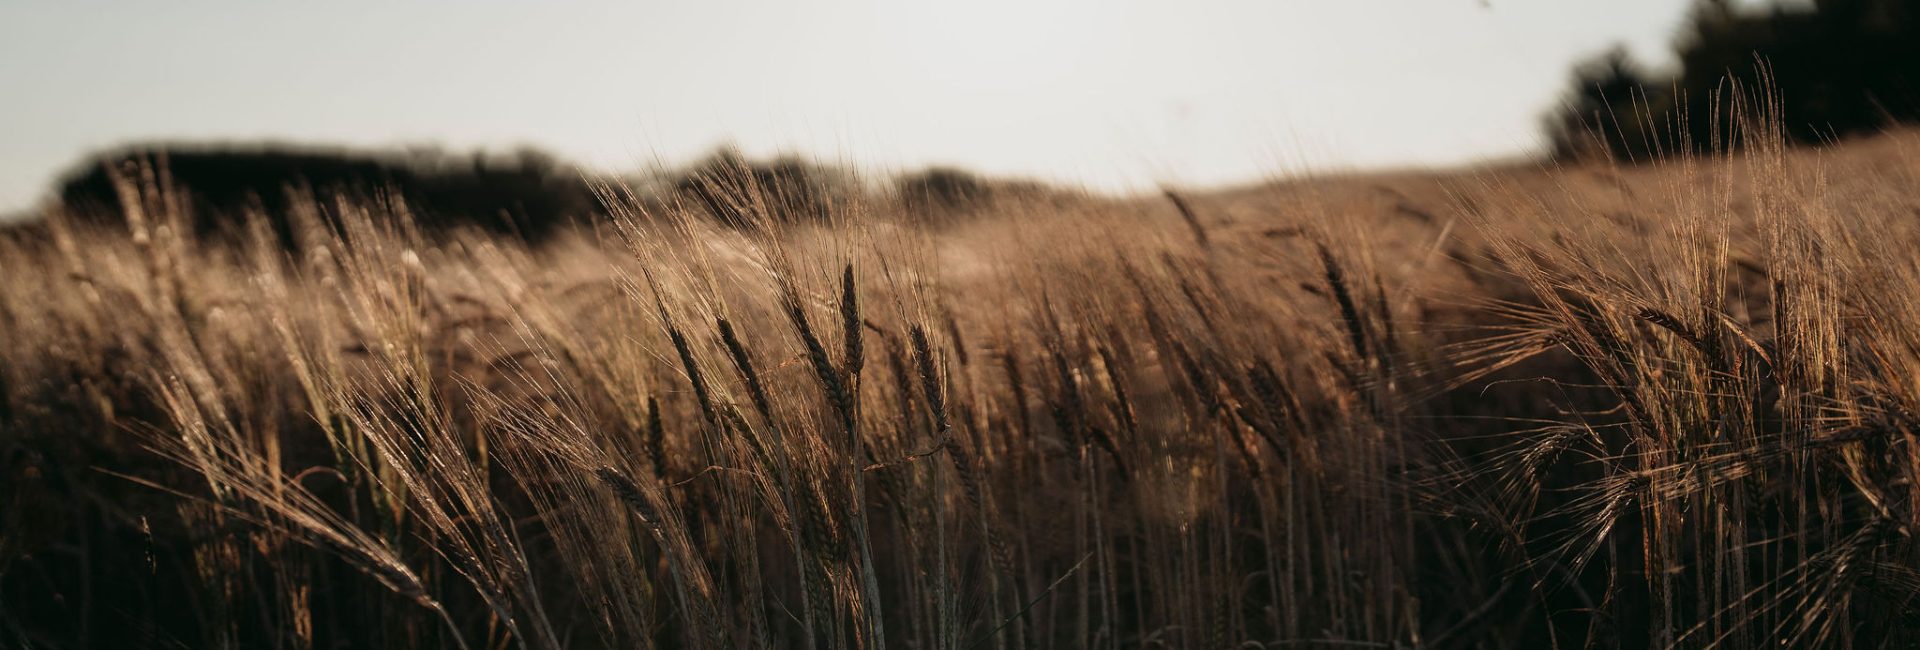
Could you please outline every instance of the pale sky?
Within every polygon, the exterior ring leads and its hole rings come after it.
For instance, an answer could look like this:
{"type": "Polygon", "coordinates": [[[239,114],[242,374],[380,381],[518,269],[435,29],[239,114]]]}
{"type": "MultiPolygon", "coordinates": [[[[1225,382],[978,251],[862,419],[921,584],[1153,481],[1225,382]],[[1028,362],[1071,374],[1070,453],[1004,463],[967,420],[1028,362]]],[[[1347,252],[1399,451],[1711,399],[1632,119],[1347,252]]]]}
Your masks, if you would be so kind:
{"type": "Polygon", "coordinates": [[[534,145],[595,168],[614,170],[687,161],[729,142],[757,155],[788,152],[885,171],[937,163],[1122,191],[1164,182],[1204,185],[1243,182],[1302,170],[1459,163],[1537,151],[1540,120],[1566,86],[1572,62],[1622,42],[1644,61],[1661,63],[1687,6],[1685,0],[1070,0],[563,2],[550,1],[358,2],[0,0],[0,212],[23,208],[45,196],[54,178],[87,152],[134,140],[261,139],[366,146],[436,143],[454,150],[534,145]]]}

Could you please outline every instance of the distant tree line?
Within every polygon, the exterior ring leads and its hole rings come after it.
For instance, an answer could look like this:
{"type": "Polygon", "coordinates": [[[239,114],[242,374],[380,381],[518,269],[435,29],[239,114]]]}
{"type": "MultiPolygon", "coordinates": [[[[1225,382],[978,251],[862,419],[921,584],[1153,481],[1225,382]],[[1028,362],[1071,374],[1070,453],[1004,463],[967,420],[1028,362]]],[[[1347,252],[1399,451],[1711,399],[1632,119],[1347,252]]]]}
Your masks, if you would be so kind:
{"type": "Polygon", "coordinates": [[[1646,160],[1685,151],[1700,151],[1727,144],[1736,90],[1748,97],[1773,93],[1786,138],[1795,143],[1816,143],[1920,120],[1920,3],[1903,0],[1817,0],[1741,7],[1728,0],[1703,0],[1693,5],[1684,34],[1675,45],[1677,70],[1663,74],[1645,69],[1618,48],[1578,66],[1566,104],[1549,118],[1546,128],[1553,155],[1560,158],[1607,156],[1620,160],[1646,160]]]}
{"type": "MultiPolygon", "coordinates": [[[[324,206],[339,196],[356,201],[403,201],[419,227],[427,233],[470,227],[538,242],[565,227],[604,219],[608,213],[590,177],[550,155],[528,148],[504,154],[456,154],[435,150],[376,152],[263,145],[150,145],[126,147],[92,157],[61,180],[57,194],[67,212],[83,220],[118,226],[123,218],[113,176],[147,169],[186,199],[200,236],[231,234],[245,214],[262,215],[286,246],[298,242],[288,213],[301,200],[316,199],[324,206]]],[[[858,203],[889,197],[883,188],[864,185],[852,171],[789,156],[753,161],[734,148],[724,147],[686,167],[628,179],[639,193],[621,193],[621,200],[638,199],[642,211],[685,210],[731,227],[820,223],[858,203]]],[[[1036,195],[1037,184],[984,179],[962,170],[937,167],[896,177],[889,196],[906,213],[930,224],[972,212],[1006,193],[1036,195]]]]}
{"type": "Polygon", "coordinates": [[[377,153],[282,147],[134,146],[93,157],[63,180],[58,190],[59,200],[81,219],[117,220],[119,201],[109,171],[143,165],[164,171],[170,184],[190,200],[196,229],[205,234],[222,231],[248,210],[264,214],[284,241],[293,241],[286,215],[296,197],[306,195],[323,199],[343,195],[362,200],[403,200],[422,227],[431,230],[463,225],[537,240],[553,233],[562,224],[599,213],[599,204],[588,182],[573,168],[540,151],[525,149],[506,154],[453,154],[436,151],[377,153]]]}
{"type": "MultiPolygon", "coordinates": [[[[880,188],[864,185],[853,172],[789,156],[753,162],[734,149],[724,148],[673,176],[671,183],[672,196],[682,207],[702,211],[724,225],[742,227],[759,222],[794,224],[824,222],[855,201],[872,201],[880,188]]],[[[899,176],[892,181],[891,198],[902,211],[927,225],[992,204],[997,198],[1010,193],[1036,194],[1038,189],[1031,183],[989,180],[963,170],[937,166],[899,176]]]]}
{"type": "Polygon", "coordinates": [[[768,161],[752,161],[734,148],[723,148],[671,178],[672,197],[682,208],[702,211],[724,225],[743,228],[755,223],[792,224],[825,221],[862,192],[857,181],[847,172],[789,155],[768,161]]]}

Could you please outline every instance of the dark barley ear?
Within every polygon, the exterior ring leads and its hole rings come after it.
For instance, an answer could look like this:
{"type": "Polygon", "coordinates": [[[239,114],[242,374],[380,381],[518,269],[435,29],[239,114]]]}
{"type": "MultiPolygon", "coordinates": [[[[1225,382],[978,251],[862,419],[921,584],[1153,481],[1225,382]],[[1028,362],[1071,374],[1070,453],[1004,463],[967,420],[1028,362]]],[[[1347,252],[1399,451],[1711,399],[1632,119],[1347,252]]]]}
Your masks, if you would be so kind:
{"type": "Polygon", "coordinates": [[[1266,358],[1257,360],[1248,371],[1249,379],[1256,396],[1269,412],[1270,417],[1277,418],[1286,417],[1285,421],[1293,426],[1296,432],[1303,432],[1308,430],[1300,399],[1283,377],[1266,358]]]}
{"type": "Polygon", "coordinates": [[[749,353],[738,337],[734,328],[727,318],[716,318],[717,329],[755,408],[770,428],[776,426],[768,394],[749,353]]]}
{"type": "Polygon", "coordinates": [[[1114,462],[1120,478],[1124,481],[1130,479],[1129,463],[1124,455],[1113,434],[1104,427],[1091,424],[1093,420],[1091,410],[1076,377],[1062,362],[1063,381],[1068,382],[1071,387],[1067,398],[1071,407],[1079,411],[1077,418],[1090,440],[1107,453],[1114,462]]]}
{"type": "Polygon", "coordinates": [[[1186,381],[1203,410],[1209,416],[1215,415],[1222,407],[1216,388],[1184,343],[1176,340],[1172,342],[1173,355],[1182,376],[1186,381]]]}
{"type": "Polygon", "coordinates": [[[1207,230],[1186,198],[1172,189],[1166,189],[1162,192],[1174,206],[1183,220],[1190,228],[1198,245],[1203,249],[1210,248],[1210,239],[1207,230]]]}
{"type": "Polygon", "coordinates": [[[1004,346],[1005,351],[1000,355],[1001,365],[1007,379],[1010,407],[1023,439],[1031,440],[1032,431],[1030,414],[1027,407],[1028,397],[1019,356],[1010,343],[1004,346]]]}
{"type": "Polygon", "coordinates": [[[839,306],[843,339],[843,373],[850,377],[858,375],[864,367],[864,345],[861,319],[859,313],[858,296],[853,267],[850,263],[844,266],[841,281],[841,298],[839,306]]]}
{"type": "Polygon", "coordinates": [[[1101,362],[1114,396],[1116,416],[1124,433],[1131,439],[1138,437],[1138,422],[1136,412],[1124,379],[1120,370],[1116,356],[1107,345],[1102,344],[1096,347],[1096,353],[1101,362]]]}
{"type": "Polygon", "coordinates": [[[933,350],[922,326],[914,325],[910,329],[910,337],[915,364],[919,375],[920,386],[939,435],[946,436],[951,428],[950,418],[947,412],[944,392],[941,387],[938,372],[933,359],[933,350]]]}
{"type": "Polygon", "coordinates": [[[1084,434],[1083,429],[1087,416],[1077,379],[1063,349],[1064,343],[1056,341],[1046,346],[1046,353],[1052,363],[1060,392],[1058,406],[1062,415],[1066,416],[1063,433],[1076,440],[1084,434]]]}
{"type": "MultiPolygon", "coordinates": [[[[1210,307],[1207,300],[1201,295],[1200,290],[1188,278],[1183,276],[1179,279],[1177,286],[1200,320],[1207,334],[1217,334],[1220,330],[1219,323],[1216,319],[1215,310],[1210,307]]],[[[1169,261],[1169,266],[1173,263],[1169,261]]]]}
{"type": "Polygon", "coordinates": [[[843,425],[851,434],[855,416],[853,397],[842,373],[836,369],[820,340],[812,328],[798,294],[791,284],[782,283],[780,300],[783,310],[803,345],[808,360],[829,401],[841,417],[843,425]]]}
{"type": "Polygon", "coordinates": [[[647,399],[646,432],[645,442],[647,452],[657,475],[663,478],[667,475],[666,463],[667,459],[664,446],[664,430],[660,408],[657,399],[653,396],[649,395],[647,399]]]}
{"type": "Polygon", "coordinates": [[[959,474],[963,495],[971,508],[981,516],[982,533],[991,546],[993,542],[993,533],[988,521],[986,497],[976,460],[959,436],[953,432],[938,368],[933,358],[933,348],[923,326],[912,325],[909,332],[911,348],[925,401],[934,421],[937,442],[947,453],[959,474]]]}
{"type": "Polygon", "coordinates": [[[1354,298],[1346,281],[1344,272],[1336,259],[1324,242],[1316,242],[1316,247],[1324,269],[1324,279],[1337,304],[1357,358],[1364,362],[1369,359],[1369,348],[1363,322],[1354,298]]]}
{"type": "Polygon", "coordinates": [[[698,362],[686,337],[676,326],[668,325],[669,338],[679,357],[693,389],[704,420],[710,425],[716,424],[718,420],[711,398],[698,362]]]}
{"type": "Polygon", "coordinates": [[[638,485],[624,474],[611,466],[605,466],[594,470],[595,476],[613,492],[614,496],[648,527],[658,526],[658,522],[638,485]]]}
{"type": "Polygon", "coordinates": [[[1395,323],[1388,292],[1385,288],[1383,279],[1376,269],[1373,275],[1376,309],[1379,315],[1382,336],[1380,352],[1385,359],[1385,363],[1391,364],[1399,354],[1395,323]]]}

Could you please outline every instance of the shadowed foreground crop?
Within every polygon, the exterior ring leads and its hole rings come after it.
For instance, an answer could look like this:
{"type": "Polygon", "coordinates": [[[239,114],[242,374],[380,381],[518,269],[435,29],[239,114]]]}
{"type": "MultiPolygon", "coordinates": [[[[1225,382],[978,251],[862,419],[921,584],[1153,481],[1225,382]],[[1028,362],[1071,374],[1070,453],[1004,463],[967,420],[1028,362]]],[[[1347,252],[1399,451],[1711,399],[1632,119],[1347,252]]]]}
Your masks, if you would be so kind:
{"type": "Polygon", "coordinates": [[[1920,521],[1920,272],[1914,135],[1902,132],[1823,151],[1784,151],[1763,131],[1744,154],[1628,168],[1597,166],[1306,179],[1251,189],[1138,200],[1010,195],[930,226],[909,199],[842,195],[806,223],[763,218],[779,198],[735,190],[724,226],[696,207],[602,187],[612,223],[533,246],[482,232],[419,235],[402,205],[316,195],[295,199],[293,253],[258,218],[226,237],[196,232],[179,196],[130,167],[117,176],[124,229],[72,218],[0,242],[0,367],[6,518],[0,529],[0,644],[22,647],[1006,647],[1902,647],[1920,640],[1920,572],[1912,536],[1920,521]]]}

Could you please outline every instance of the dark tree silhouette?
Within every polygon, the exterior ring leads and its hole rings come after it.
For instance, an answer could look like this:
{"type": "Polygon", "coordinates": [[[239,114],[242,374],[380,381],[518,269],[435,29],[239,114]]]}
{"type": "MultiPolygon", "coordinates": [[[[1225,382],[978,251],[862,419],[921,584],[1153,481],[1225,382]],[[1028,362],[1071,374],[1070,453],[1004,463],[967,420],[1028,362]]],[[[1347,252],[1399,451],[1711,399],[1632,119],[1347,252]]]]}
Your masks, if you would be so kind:
{"type": "Polygon", "coordinates": [[[1624,49],[1617,47],[1580,65],[1574,73],[1575,83],[1562,110],[1552,116],[1547,129],[1553,154],[1561,159],[1611,155],[1632,159],[1646,156],[1648,127],[1641,120],[1671,106],[1670,94],[1659,89],[1650,76],[1635,64],[1624,49]]]}
{"type": "Polygon", "coordinates": [[[601,210],[587,182],[575,171],[546,154],[527,149],[504,155],[460,156],[429,151],[398,154],[261,146],[204,146],[164,145],[130,147],[96,156],[65,178],[59,189],[60,201],[79,217],[114,223],[118,202],[108,170],[135,164],[163,166],[174,187],[190,199],[196,230],[205,236],[230,231],[242,213],[252,209],[265,215],[284,243],[294,242],[286,216],[296,193],[303,190],[321,198],[344,195],[363,200],[397,198],[404,201],[428,233],[455,227],[470,227],[539,240],[571,220],[593,217],[601,210]]]}
{"type": "Polygon", "coordinates": [[[1574,87],[1563,109],[1547,122],[1554,155],[1565,157],[1595,153],[1593,143],[1617,159],[1643,160],[1678,151],[1697,151],[1725,145],[1732,120],[1754,116],[1731,114],[1735,89],[1750,95],[1771,88],[1787,139],[1797,143],[1816,143],[1920,120],[1920,4],[1902,0],[1818,0],[1742,9],[1724,0],[1705,0],[1693,6],[1684,36],[1674,45],[1678,69],[1669,77],[1656,79],[1641,73],[1617,51],[1576,69],[1574,87]]]}
{"type": "Polygon", "coordinates": [[[749,161],[735,149],[723,148],[685,172],[673,184],[673,191],[684,202],[704,211],[721,223],[740,228],[755,223],[800,223],[825,221],[848,192],[848,182],[837,172],[790,156],[766,162],[749,161]]]}
{"type": "Polygon", "coordinates": [[[974,208],[991,201],[996,191],[991,184],[970,172],[946,167],[935,167],[901,177],[895,181],[895,191],[904,206],[923,217],[933,217],[974,208]]]}

